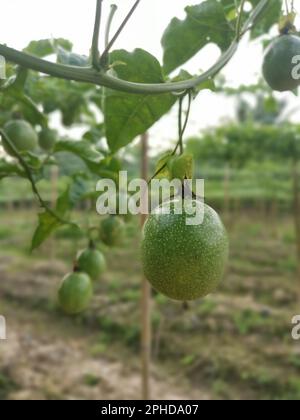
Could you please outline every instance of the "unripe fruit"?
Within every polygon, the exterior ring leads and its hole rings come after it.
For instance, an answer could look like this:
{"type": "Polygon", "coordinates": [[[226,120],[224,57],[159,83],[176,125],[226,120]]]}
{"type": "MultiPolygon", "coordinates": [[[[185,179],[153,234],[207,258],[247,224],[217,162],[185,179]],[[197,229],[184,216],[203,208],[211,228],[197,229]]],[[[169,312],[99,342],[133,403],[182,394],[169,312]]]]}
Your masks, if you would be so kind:
{"type": "Polygon", "coordinates": [[[40,148],[48,152],[49,151],[53,150],[54,147],[57,140],[57,134],[56,130],[48,129],[49,128],[44,128],[39,134],[39,144],[40,148]]]}
{"type": "Polygon", "coordinates": [[[58,300],[61,307],[66,313],[70,315],[74,315],[79,313],[85,310],[88,306],[93,295],[93,291],[92,282],[90,278],[86,273],[78,272],[73,272],[75,273],[67,274],[63,279],[58,292],[58,300]]]}
{"type": "Polygon", "coordinates": [[[104,256],[101,252],[96,249],[87,248],[79,253],[77,260],[77,264],[79,269],[83,272],[87,273],[93,281],[97,281],[106,269],[106,261],[104,256]]]}
{"type": "Polygon", "coordinates": [[[278,91],[290,91],[296,89],[300,84],[300,79],[296,80],[292,75],[293,69],[297,63],[293,63],[292,61],[295,56],[300,55],[300,38],[295,35],[281,35],[274,40],[269,46],[266,51],[263,64],[263,74],[266,81],[273,90],[278,91]]]}
{"type": "Polygon", "coordinates": [[[119,217],[115,216],[108,216],[108,217],[104,219],[101,223],[100,228],[100,238],[103,243],[108,246],[116,246],[121,244],[124,236],[125,227],[124,223],[119,217]]]}
{"type": "Polygon", "coordinates": [[[216,289],[222,278],[228,257],[228,238],[224,227],[217,213],[208,206],[199,201],[189,199],[185,202],[188,209],[196,206],[204,212],[204,219],[202,224],[196,225],[188,225],[186,220],[192,216],[183,208],[182,214],[174,214],[178,200],[173,200],[158,207],[155,212],[150,215],[144,227],[144,235],[142,243],[142,263],[145,276],[156,290],[174,300],[187,301],[205,297],[216,289]],[[170,206],[169,214],[163,214],[170,206]]]}
{"type": "MultiPolygon", "coordinates": [[[[21,152],[33,151],[37,147],[38,143],[38,137],[34,129],[27,121],[21,120],[13,120],[7,123],[6,123],[4,127],[4,131],[18,151],[21,152]]],[[[14,157],[15,154],[9,145],[3,140],[3,146],[5,150],[9,155],[14,157]]]]}

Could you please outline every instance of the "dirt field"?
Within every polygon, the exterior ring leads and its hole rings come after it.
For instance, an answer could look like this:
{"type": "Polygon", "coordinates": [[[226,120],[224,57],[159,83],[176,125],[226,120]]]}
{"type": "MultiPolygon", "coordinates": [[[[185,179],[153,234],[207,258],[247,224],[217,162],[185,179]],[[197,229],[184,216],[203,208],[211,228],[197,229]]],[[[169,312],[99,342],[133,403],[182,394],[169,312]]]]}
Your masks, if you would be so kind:
{"type": "MultiPolygon", "coordinates": [[[[0,314],[6,316],[8,340],[0,342],[0,399],[136,399],[140,397],[139,351],[140,318],[139,295],[141,273],[138,258],[138,233],[134,223],[128,226],[128,236],[124,247],[105,251],[108,259],[109,270],[98,285],[92,307],[81,316],[74,318],[65,317],[56,306],[55,290],[62,276],[70,269],[76,248],[83,245],[80,239],[67,240],[60,238],[46,244],[39,253],[30,256],[26,251],[33,225],[29,214],[16,213],[14,218],[2,212],[0,234],[0,314]]],[[[187,311],[180,305],[154,293],[153,306],[153,352],[152,397],[166,399],[300,399],[300,344],[291,339],[291,318],[299,312],[299,295],[300,279],[297,281],[292,222],[285,218],[279,221],[257,220],[252,214],[230,222],[231,252],[230,266],[222,287],[217,293],[202,301],[193,302],[187,311]]]]}

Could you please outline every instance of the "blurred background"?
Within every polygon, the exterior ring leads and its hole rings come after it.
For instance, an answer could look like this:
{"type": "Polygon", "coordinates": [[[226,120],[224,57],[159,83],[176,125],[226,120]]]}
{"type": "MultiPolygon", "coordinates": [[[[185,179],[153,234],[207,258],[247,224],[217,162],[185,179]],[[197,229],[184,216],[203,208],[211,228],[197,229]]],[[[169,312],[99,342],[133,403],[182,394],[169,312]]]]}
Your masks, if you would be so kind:
{"type": "MultiPolygon", "coordinates": [[[[205,179],[205,201],[219,212],[228,230],[230,238],[230,260],[222,286],[216,293],[203,300],[190,303],[188,308],[153,292],[152,311],[153,334],[152,338],[151,397],[159,399],[300,399],[300,343],[291,338],[292,319],[299,311],[300,277],[300,187],[299,168],[300,150],[299,99],[294,93],[277,95],[271,92],[261,80],[260,74],[262,42],[245,39],[238,54],[216,81],[216,92],[202,91],[194,104],[185,142],[187,149],[196,159],[195,177],[205,179]]],[[[140,399],[140,293],[142,273],[139,258],[140,222],[138,216],[126,221],[126,232],[122,245],[109,249],[100,244],[108,262],[108,270],[97,284],[92,306],[84,313],[74,318],[64,316],[56,304],[56,291],[61,278],[69,271],[78,250],[86,246],[86,238],[79,232],[67,227],[62,228],[37,251],[29,253],[30,242],[37,222],[37,208],[28,181],[6,177],[0,183],[0,312],[7,320],[7,341],[0,341],[0,399],[140,399]]],[[[2,7],[1,14],[6,18],[0,26],[1,41],[22,49],[30,40],[57,35],[74,40],[74,50],[87,53],[90,33],[85,36],[79,26],[89,27],[94,11],[79,2],[70,11],[68,2],[48,2],[39,10],[34,1],[26,1],[26,12],[37,9],[27,34],[12,32],[9,22],[21,18],[24,2],[12,0],[2,7]],[[46,15],[55,9],[54,19],[45,19],[46,15]]],[[[177,117],[174,109],[149,131],[149,175],[154,173],[156,163],[162,153],[173,148],[176,142],[177,117]]],[[[49,171],[38,186],[44,198],[53,204],[67,183],[67,176],[82,169],[82,163],[72,155],[64,152],[58,156],[58,169],[49,171]]],[[[151,26],[141,29],[138,38],[145,48],[153,49],[152,37],[161,32],[174,13],[180,17],[184,6],[199,1],[172,1],[172,11],[153,0],[152,14],[158,29],[154,32],[151,26]]],[[[65,123],[67,109],[56,110],[51,115],[52,126],[75,139],[87,134],[87,118],[81,122],[77,114],[74,123],[65,123]]],[[[118,161],[132,179],[140,176],[141,147],[138,139],[119,153],[118,161]]],[[[75,216],[97,225],[101,219],[94,210],[87,216],[90,200],[83,200],[75,211],[75,216]]],[[[198,56],[197,65],[215,60],[218,49],[212,46],[198,56]]],[[[122,41],[136,44],[136,33],[130,33],[130,26],[122,41]]],[[[66,101],[61,84],[52,88],[61,91],[60,104],[66,101]]],[[[142,7],[136,19],[145,18],[146,12],[142,7]]],[[[159,56],[159,38],[154,53],[159,56]]],[[[80,96],[81,92],[75,89],[73,94],[80,96]]],[[[195,68],[195,59],[189,66],[195,68]]],[[[23,20],[18,26],[24,28],[23,20]]]]}

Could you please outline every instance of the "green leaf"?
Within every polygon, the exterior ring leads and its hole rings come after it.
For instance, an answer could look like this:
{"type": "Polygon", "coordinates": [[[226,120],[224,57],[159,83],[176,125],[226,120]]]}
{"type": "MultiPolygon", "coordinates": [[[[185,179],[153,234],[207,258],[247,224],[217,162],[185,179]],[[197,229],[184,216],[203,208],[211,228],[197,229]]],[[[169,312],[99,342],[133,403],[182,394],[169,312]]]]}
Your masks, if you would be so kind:
{"type": "MultiPolygon", "coordinates": [[[[278,24],[280,18],[282,7],[282,0],[273,0],[268,3],[262,16],[257,23],[256,23],[251,31],[251,38],[253,39],[262,35],[267,34],[274,24],[278,24]]],[[[250,0],[250,1],[254,8],[259,2],[259,0],[250,0]]]]}
{"type": "Polygon", "coordinates": [[[191,58],[207,44],[214,43],[218,45],[222,51],[228,48],[233,39],[235,33],[226,18],[224,10],[220,2],[216,0],[207,0],[200,4],[193,6],[189,6],[185,8],[186,16],[185,20],[173,19],[167,28],[162,39],[162,44],[164,51],[164,71],[168,74],[186,62],[191,58]]]}
{"type": "Polygon", "coordinates": [[[17,176],[25,177],[25,175],[22,170],[17,164],[9,162],[3,159],[1,159],[0,162],[0,179],[2,179],[6,177],[14,176],[18,175],[17,176]]]}
{"type": "Polygon", "coordinates": [[[91,127],[89,131],[86,132],[83,136],[83,138],[94,144],[97,144],[105,135],[105,128],[103,123],[101,123],[91,127]]]}
{"type": "Polygon", "coordinates": [[[169,166],[168,163],[174,158],[174,154],[170,151],[163,154],[156,163],[155,170],[156,175],[155,178],[160,179],[165,179],[163,178],[172,179],[169,166]]]}
{"type": "MultiPolygon", "coordinates": [[[[176,101],[177,97],[171,94],[155,95],[131,95],[124,93],[107,89],[104,109],[107,141],[112,153],[127,145],[136,137],[146,131],[165,114],[169,111],[176,101]]],[[[132,82],[149,83],[160,83],[164,82],[161,66],[154,56],[141,49],[137,49],[131,53],[124,50],[113,51],[109,60],[113,63],[122,62],[123,64],[114,66],[114,71],[118,77],[132,82]]]]}
{"type": "Polygon", "coordinates": [[[64,140],[60,140],[62,141],[57,142],[55,148],[55,153],[62,152],[69,152],[79,157],[84,162],[91,172],[97,175],[102,176],[103,165],[104,159],[103,155],[98,151],[93,144],[86,140],[80,141],[64,140]]]}
{"type": "Polygon", "coordinates": [[[84,67],[88,66],[89,62],[89,57],[82,55],[77,54],[73,52],[67,50],[59,46],[58,45],[57,52],[57,62],[64,65],[80,67],[84,67]]]}
{"type": "MultiPolygon", "coordinates": [[[[90,186],[88,181],[81,176],[75,176],[72,184],[70,188],[70,200],[73,206],[80,202],[85,196],[87,191],[88,191],[90,186]]],[[[95,190],[95,185],[94,188],[95,190]]]]}
{"type": "Polygon", "coordinates": [[[71,50],[72,48],[72,44],[70,41],[61,38],[57,39],[46,39],[35,41],[30,42],[30,44],[23,50],[29,54],[37,56],[41,58],[45,57],[54,53],[55,53],[57,47],[60,46],[66,50],[71,50]]]}
{"type": "MultiPolygon", "coordinates": [[[[32,251],[39,247],[45,240],[49,238],[52,233],[60,227],[65,224],[59,221],[56,217],[45,210],[44,212],[38,215],[39,222],[35,232],[32,239],[31,249],[32,251]]],[[[73,207],[70,198],[70,188],[68,187],[64,193],[58,198],[55,211],[60,217],[64,218],[69,211],[73,207]]],[[[74,223],[74,227],[76,226],[74,223]]]]}
{"type": "Polygon", "coordinates": [[[38,217],[39,221],[38,226],[36,230],[32,239],[31,250],[32,251],[36,249],[57,229],[61,226],[62,226],[54,216],[49,213],[45,211],[44,212],[39,214],[38,217]]]}

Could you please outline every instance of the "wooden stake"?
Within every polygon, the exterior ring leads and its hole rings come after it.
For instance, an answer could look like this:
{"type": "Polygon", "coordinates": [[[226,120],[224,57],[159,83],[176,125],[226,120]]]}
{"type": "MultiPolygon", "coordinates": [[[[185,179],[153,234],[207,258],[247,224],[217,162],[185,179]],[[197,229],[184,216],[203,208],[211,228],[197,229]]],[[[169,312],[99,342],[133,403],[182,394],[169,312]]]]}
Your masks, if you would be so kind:
{"type": "Polygon", "coordinates": [[[300,188],[299,169],[299,165],[297,160],[294,160],[293,165],[292,171],[293,185],[293,193],[294,201],[293,205],[294,217],[295,226],[296,240],[297,262],[298,266],[298,276],[300,280],[300,188]]]}
{"type": "MultiPolygon", "coordinates": [[[[151,396],[150,373],[151,357],[151,287],[148,281],[143,276],[142,283],[141,314],[141,325],[142,329],[141,334],[141,363],[142,385],[142,400],[149,400],[151,396]]],[[[146,132],[141,138],[141,179],[148,180],[148,135],[146,132]]],[[[147,191],[142,191],[142,209],[148,209],[148,198],[147,191]]],[[[143,227],[147,217],[146,214],[141,214],[141,227],[143,227]]]]}

